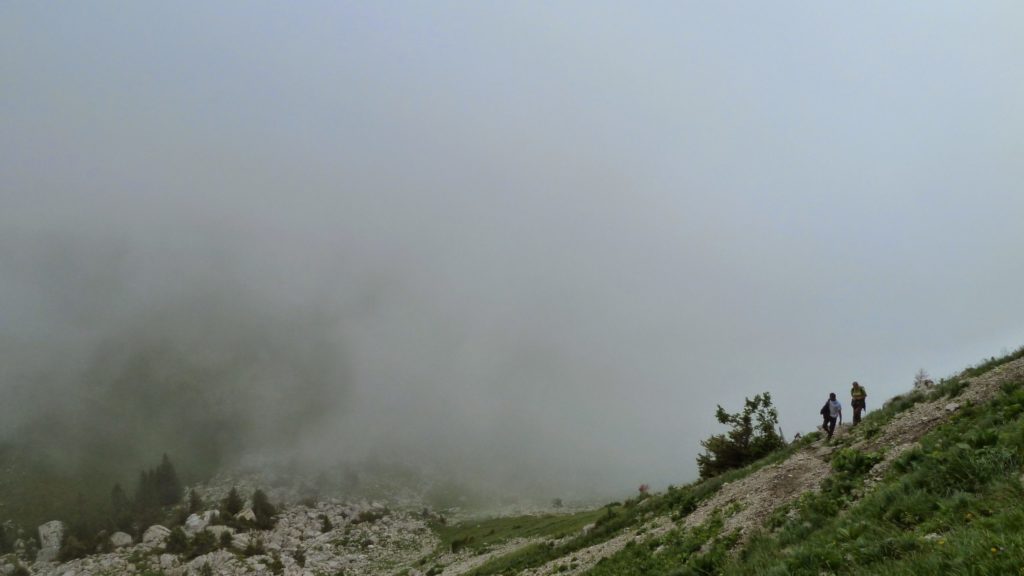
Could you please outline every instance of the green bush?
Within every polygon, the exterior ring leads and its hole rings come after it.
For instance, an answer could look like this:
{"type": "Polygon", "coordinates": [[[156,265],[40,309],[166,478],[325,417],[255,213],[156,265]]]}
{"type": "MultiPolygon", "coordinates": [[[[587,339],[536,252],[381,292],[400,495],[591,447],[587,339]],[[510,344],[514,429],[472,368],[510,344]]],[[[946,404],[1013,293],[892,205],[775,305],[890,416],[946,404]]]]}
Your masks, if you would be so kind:
{"type": "Polygon", "coordinates": [[[716,419],[722,424],[731,425],[731,430],[725,434],[713,435],[700,443],[706,452],[696,457],[701,479],[711,478],[726,471],[743,467],[785,446],[785,442],[777,432],[778,422],[778,414],[772,403],[770,393],[765,392],[757,395],[752,399],[746,398],[743,411],[733,414],[727,413],[719,404],[716,411],[716,419]]]}
{"type": "Polygon", "coordinates": [[[835,453],[831,460],[831,465],[834,471],[858,476],[866,473],[883,458],[880,453],[865,453],[849,448],[844,448],[835,453]]]}
{"type": "Polygon", "coordinates": [[[189,546],[188,537],[180,526],[172,529],[165,543],[164,549],[166,553],[175,554],[183,554],[189,551],[189,546]]]}
{"type": "Polygon", "coordinates": [[[276,522],[277,510],[270,502],[266,494],[261,490],[258,489],[254,491],[252,498],[252,509],[256,518],[255,523],[256,528],[263,530],[268,530],[273,528],[276,522]]]}

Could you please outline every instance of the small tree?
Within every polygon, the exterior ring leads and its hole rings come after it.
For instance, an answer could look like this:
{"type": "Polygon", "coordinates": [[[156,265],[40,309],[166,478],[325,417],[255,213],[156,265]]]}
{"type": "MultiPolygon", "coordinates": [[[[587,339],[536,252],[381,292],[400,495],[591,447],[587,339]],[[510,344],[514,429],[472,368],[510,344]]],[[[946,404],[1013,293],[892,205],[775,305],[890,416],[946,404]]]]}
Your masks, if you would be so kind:
{"type": "Polygon", "coordinates": [[[706,452],[697,457],[701,479],[710,478],[728,470],[744,466],[784,446],[785,442],[776,431],[778,424],[778,414],[771,401],[770,393],[765,392],[757,395],[753,399],[745,398],[744,410],[735,414],[729,414],[719,404],[716,411],[716,419],[722,424],[731,425],[731,430],[725,434],[714,435],[700,443],[706,452]]]}
{"type": "Polygon", "coordinates": [[[230,519],[232,518],[242,510],[244,503],[235,487],[232,487],[227,496],[221,501],[221,511],[230,519]]]}
{"type": "Polygon", "coordinates": [[[187,552],[189,548],[188,538],[183,529],[179,526],[170,531],[170,532],[165,543],[165,552],[172,554],[183,554],[187,552]]]}
{"type": "Polygon", "coordinates": [[[176,504],[181,500],[183,489],[174,467],[166,453],[162,457],[161,464],[152,472],[159,502],[161,506],[167,506],[176,504]]]}
{"type": "Polygon", "coordinates": [[[931,384],[930,376],[924,368],[920,368],[914,377],[914,389],[917,390],[926,388],[930,386],[931,384]]]}
{"type": "Polygon", "coordinates": [[[118,530],[127,531],[131,529],[132,521],[132,505],[121,485],[118,483],[113,486],[111,493],[111,501],[112,519],[115,526],[118,530]]]}
{"type": "Polygon", "coordinates": [[[252,498],[252,509],[256,519],[255,523],[256,527],[263,530],[267,530],[274,527],[277,510],[270,502],[266,494],[261,490],[258,489],[254,491],[252,498]]]}
{"type": "Polygon", "coordinates": [[[218,542],[217,538],[212,532],[204,531],[197,532],[192,538],[190,546],[189,556],[193,558],[206,554],[213,551],[217,548],[218,542]]]}
{"type": "Polygon", "coordinates": [[[201,495],[197,489],[194,488],[189,491],[188,510],[189,514],[195,514],[201,512],[203,509],[204,504],[201,495]]]}

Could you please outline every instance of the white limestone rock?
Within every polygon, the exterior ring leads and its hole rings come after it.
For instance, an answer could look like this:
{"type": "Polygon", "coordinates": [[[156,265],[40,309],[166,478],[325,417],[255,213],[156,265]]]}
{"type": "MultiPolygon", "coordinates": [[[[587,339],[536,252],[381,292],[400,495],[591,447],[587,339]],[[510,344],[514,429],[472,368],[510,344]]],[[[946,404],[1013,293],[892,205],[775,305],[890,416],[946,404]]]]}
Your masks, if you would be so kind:
{"type": "Polygon", "coordinates": [[[204,530],[209,522],[204,517],[197,514],[191,514],[185,521],[183,529],[187,535],[192,536],[204,530]]]}
{"type": "Polygon", "coordinates": [[[143,533],[142,543],[149,547],[158,547],[163,546],[169,536],[171,531],[165,527],[160,525],[152,525],[143,533]]]}
{"type": "Polygon", "coordinates": [[[133,543],[133,539],[131,535],[120,531],[116,532],[110,536],[110,541],[111,545],[115,548],[120,548],[124,547],[129,546],[133,543]]]}
{"type": "Polygon", "coordinates": [[[38,526],[38,530],[41,546],[36,558],[40,562],[51,562],[57,559],[63,539],[65,531],[64,523],[58,520],[54,520],[38,526]]]}
{"type": "Polygon", "coordinates": [[[256,516],[254,512],[251,508],[246,508],[241,511],[235,515],[236,519],[245,521],[254,522],[256,521],[256,516]]]}

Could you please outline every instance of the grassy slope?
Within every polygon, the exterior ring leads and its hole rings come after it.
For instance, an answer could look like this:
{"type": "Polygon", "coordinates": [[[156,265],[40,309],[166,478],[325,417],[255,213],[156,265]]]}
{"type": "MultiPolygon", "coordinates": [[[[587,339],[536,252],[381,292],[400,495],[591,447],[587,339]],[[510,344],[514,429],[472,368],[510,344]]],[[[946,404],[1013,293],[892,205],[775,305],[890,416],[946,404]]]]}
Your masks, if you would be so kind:
{"type": "MultiPolygon", "coordinates": [[[[601,576],[624,575],[750,574],[805,575],[836,574],[1024,574],[1024,489],[1020,470],[1024,455],[1024,382],[1007,382],[996,399],[984,406],[968,406],[921,439],[921,448],[903,454],[871,491],[863,483],[882,453],[862,453],[846,447],[855,439],[852,435],[839,444],[831,460],[833,473],[820,492],[804,494],[791,508],[777,511],[765,529],[741,545],[738,534],[722,534],[722,518],[734,511],[721,509],[705,524],[689,531],[679,527],[655,538],[636,540],[586,573],[601,576]]],[[[779,461],[816,439],[816,435],[750,467],[714,479],[671,490],[642,504],[632,500],[613,510],[613,521],[586,535],[581,534],[551,545],[538,544],[495,559],[474,570],[473,575],[513,574],[554,561],[566,569],[572,568],[572,554],[577,550],[614,537],[656,515],[670,513],[677,519],[687,514],[725,482],[741,478],[770,463],[779,461]]],[[[1024,348],[1005,357],[990,359],[949,380],[929,394],[918,392],[899,397],[868,417],[857,431],[856,439],[877,435],[885,423],[919,401],[958,395],[965,387],[964,379],[977,376],[1007,362],[1024,357],[1024,348]]]]}

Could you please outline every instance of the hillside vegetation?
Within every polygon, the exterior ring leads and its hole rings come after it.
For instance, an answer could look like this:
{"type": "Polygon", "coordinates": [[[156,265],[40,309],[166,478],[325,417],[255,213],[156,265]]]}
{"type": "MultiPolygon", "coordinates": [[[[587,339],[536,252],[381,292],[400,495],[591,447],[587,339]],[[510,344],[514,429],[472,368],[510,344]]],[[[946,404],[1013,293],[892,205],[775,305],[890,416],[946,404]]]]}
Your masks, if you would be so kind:
{"type": "MultiPolygon", "coordinates": [[[[158,518],[135,506],[121,545],[105,530],[94,541],[78,537],[73,516],[57,562],[37,558],[31,537],[6,524],[0,532],[0,573],[94,576],[135,573],[157,576],[280,574],[287,576],[379,575],[384,576],[719,575],[967,575],[1024,574],[1024,348],[1002,358],[993,358],[936,384],[892,399],[856,427],[842,426],[831,441],[814,432],[749,464],[653,495],[644,486],[636,497],[589,510],[566,510],[559,500],[551,510],[492,518],[471,517],[455,508],[430,508],[419,496],[400,502],[393,489],[388,504],[359,499],[315,498],[284,484],[272,495],[278,509],[247,480],[245,492],[254,494],[245,502],[233,488],[238,476],[189,487],[189,501],[152,509],[166,513],[160,521],[171,529],[145,526],[158,518]]],[[[763,406],[754,400],[736,417],[719,418],[734,425],[739,439],[753,438],[761,420],[766,435],[774,418],[767,395],[763,406]],[[765,409],[761,418],[752,417],[759,407],[765,409]]],[[[166,457],[160,466],[142,474],[134,502],[147,502],[145,487],[169,486],[166,502],[179,502],[181,489],[166,457]]],[[[732,452],[710,450],[718,462],[734,462],[732,452]]]]}
{"type": "Polygon", "coordinates": [[[897,397],[870,415],[856,428],[844,427],[830,443],[814,433],[745,468],[682,487],[670,487],[666,493],[609,505],[594,525],[573,535],[534,539],[463,571],[454,563],[424,573],[487,575],[540,574],[636,575],[761,574],[771,575],[874,574],[1024,574],[1024,487],[1021,480],[1024,445],[1024,348],[1004,357],[990,359],[932,387],[897,397]]]}

